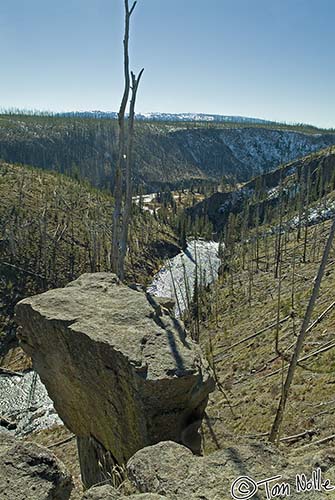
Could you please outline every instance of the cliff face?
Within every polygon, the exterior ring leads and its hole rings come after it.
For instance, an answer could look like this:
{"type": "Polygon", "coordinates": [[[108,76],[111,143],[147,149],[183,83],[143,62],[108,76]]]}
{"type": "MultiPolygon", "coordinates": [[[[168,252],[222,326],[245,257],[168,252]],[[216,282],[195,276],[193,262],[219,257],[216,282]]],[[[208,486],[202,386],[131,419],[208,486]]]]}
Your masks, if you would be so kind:
{"type": "MultiPolygon", "coordinates": [[[[223,175],[234,175],[240,180],[247,180],[254,176],[271,170],[280,164],[293,160],[315,151],[319,150],[335,143],[335,134],[308,134],[294,131],[252,127],[238,128],[214,128],[187,129],[180,127],[173,128],[171,127],[165,137],[157,134],[152,127],[150,134],[151,138],[166,151],[167,160],[169,151],[176,157],[180,156],[189,170],[189,174],[195,176],[198,170],[203,176],[220,180],[223,175]]],[[[152,156],[158,155],[159,149],[152,148],[152,156]]]]}

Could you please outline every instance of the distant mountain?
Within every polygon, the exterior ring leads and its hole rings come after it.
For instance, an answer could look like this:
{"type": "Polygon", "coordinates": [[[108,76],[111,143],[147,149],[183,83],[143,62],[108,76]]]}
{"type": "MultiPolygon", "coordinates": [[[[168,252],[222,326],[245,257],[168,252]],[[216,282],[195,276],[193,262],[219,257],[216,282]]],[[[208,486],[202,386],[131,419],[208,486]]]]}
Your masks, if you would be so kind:
{"type": "MultiPolygon", "coordinates": [[[[154,112],[150,112],[146,113],[136,113],[136,120],[170,122],[193,122],[232,123],[274,125],[278,122],[258,118],[241,116],[198,113],[176,113],[154,112]]],[[[54,116],[91,118],[102,119],[116,119],[118,114],[113,111],[103,111],[96,110],[92,111],[79,111],[58,113],[54,116]]]]}
{"type": "Polygon", "coordinates": [[[269,121],[257,118],[238,116],[219,115],[215,114],[191,113],[168,113],[152,112],[150,113],[136,114],[137,119],[158,121],[187,122],[215,122],[238,123],[246,123],[269,124],[274,122],[269,121]]]}

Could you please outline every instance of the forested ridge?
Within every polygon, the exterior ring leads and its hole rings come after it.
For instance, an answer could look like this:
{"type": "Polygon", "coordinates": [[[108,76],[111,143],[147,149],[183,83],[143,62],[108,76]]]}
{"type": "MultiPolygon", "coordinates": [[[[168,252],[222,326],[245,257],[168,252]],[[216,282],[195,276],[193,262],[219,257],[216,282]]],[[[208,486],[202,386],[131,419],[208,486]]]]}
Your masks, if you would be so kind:
{"type": "MultiPolygon", "coordinates": [[[[133,170],[134,186],[137,192],[148,192],[209,184],[216,185],[225,176],[233,177],[240,181],[246,181],[253,176],[272,169],[281,163],[292,160],[335,143],[335,133],[304,126],[243,124],[146,122],[135,123],[134,148],[134,166],[133,170]]],[[[93,186],[112,190],[114,181],[114,171],[116,159],[118,130],[116,120],[105,119],[51,116],[0,115],[0,158],[7,161],[26,164],[65,173],[74,177],[89,180],[93,186]]]]}

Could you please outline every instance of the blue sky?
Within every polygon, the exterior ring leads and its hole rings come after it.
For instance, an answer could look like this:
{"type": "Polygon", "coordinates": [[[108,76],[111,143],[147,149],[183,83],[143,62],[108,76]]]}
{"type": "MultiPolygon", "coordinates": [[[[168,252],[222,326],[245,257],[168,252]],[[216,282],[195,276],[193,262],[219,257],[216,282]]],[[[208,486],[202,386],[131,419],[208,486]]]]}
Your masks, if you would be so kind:
{"type": "MultiPolygon", "coordinates": [[[[153,111],[172,112],[197,112],[251,116],[292,122],[305,122],[327,127],[335,127],[335,69],[334,58],[335,36],[335,0],[139,0],[131,23],[131,65],[134,70],[144,67],[145,71],[138,97],[137,110],[143,112],[153,111]]],[[[122,90],[123,0],[1,0],[0,15],[0,53],[1,59],[0,106],[61,111],[66,110],[118,110],[122,90]]]]}

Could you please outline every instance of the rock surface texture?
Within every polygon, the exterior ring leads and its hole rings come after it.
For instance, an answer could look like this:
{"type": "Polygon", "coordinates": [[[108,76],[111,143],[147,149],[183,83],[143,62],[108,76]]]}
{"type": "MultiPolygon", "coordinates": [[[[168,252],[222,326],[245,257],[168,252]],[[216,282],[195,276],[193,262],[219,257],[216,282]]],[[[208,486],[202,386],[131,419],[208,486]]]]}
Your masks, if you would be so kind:
{"type": "Polygon", "coordinates": [[[152,493],[137,494],[133,494],[128,496],[124,496],[121,492],[108,485],[103,486],[93,487],[88,490],[83,497],[83,500],[166,500],[167,497],[152,493]]]}
{"type": "MultiPolygon", "coordinates": [[[[147,492],[156,493],[170,500],[230,500],[234,498],[238,499],[265,500],[271,498],[288,498],[296,500],[304,499],[309,500],[330,500],[334,498],[334,491],[315,491],[314,489],[297,492],[295,485],[295,475],[305,473],[308,482],[314,469],[307,467],[301,461],[297,462],[288,461],[275,447],[261,443],[226,443],[223,449],[205,457],[195,456],[185,447],[173,442],[162,442],[153,446],[138,451],[129,461],[127,465],[128,478],[137,491],[142,493],[147,492]],[[277,491],[270,489],[286,481],[290,486],[289,495],[274,495],[277,491]],[[253,482],[280,476],[276,481],[268,481],[269,493],[268,495],[264,484],[255,489],[253,482]],[[235,481],[233,492],[235,496],[233,498],[231,488],[235,481]],[[246,481],[242,477],[252,479],[246,481]]],[[[331,463],[328,468],[321,467],[324,474],[323,481],[329,479],[333,485],[331,463]]]]}
{"type": "Polygon", "coordinates": [[[14,439],[6,433],[0,432],[0,500],[69,500],[73,485],[71,477],[61,462],[47,449],[32,443],[25,443],[14,439]]]}
{"type": "Polygon", "coordinates": [[[84,274],[64,288],[53,290],[21,301],[16,308],[16,320],[21,325],[20,338],[22,347],[33,360],[33,365],[45,385],[58,413],[67,426],[77,437],[83,483],[87,487],[107,479],[114,464],[123,464],[139,450],[146,446],[168,440],[186,444],[196,453],[200,451],[200,438],[198,430],[207,402],[209,392],[215,387],[207,364],[203,359],[198,345],[186,336],[182,323],[173,318],[153,297],[120,283],[114,275],[107,273],[84,274]]]}

